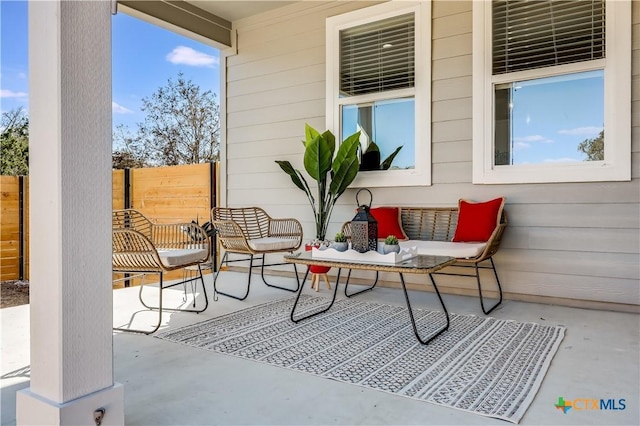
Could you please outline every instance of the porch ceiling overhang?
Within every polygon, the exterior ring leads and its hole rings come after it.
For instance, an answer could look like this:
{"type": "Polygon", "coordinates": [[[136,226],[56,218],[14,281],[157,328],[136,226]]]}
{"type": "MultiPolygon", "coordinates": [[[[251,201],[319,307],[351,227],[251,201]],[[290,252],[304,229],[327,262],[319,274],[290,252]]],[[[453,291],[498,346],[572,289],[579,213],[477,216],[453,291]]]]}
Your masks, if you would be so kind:
{"type": "Polygon", "coordinates": [[[130,14],[182,33],[186,33],[207,43],[223,49],[232,45],[232,22],[246,17],[290,4],[296,1],[240,1],[194,0],[190,1],[178,0],[157,0],[153,1],[129,0],[118,0],[118,7],[130,14]]]}
{"type": "Polygon", "coordinates": [[[191,4],[208,12],[221,17],[231,22],[274,9],[296,3],[296,1],[251,1],[237,0],[233,1],[205,0],[186,0],[191,4]]]}

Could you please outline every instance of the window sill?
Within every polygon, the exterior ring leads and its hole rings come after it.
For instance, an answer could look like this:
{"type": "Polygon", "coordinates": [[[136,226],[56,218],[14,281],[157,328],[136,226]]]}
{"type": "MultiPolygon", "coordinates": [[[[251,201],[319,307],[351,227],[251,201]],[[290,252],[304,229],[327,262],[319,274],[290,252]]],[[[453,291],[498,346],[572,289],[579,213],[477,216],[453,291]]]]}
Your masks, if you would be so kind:
{"type": "Polygon", "coordinates": [[[602,161],[593,162],[572,164],[566,163],[561,165],[553,164],[548,164],[513,166],[497,166],[492,169],[484,170],[474,170],[473,184],[512,184],[545,183],[590,182],[619,181],[631,181],[630,165],[626,168],[602,161]]]}
{"type": "Polygon", "coordinates": [[[412,169],[410,170],[396,170],[374,171],[360,171],[353,182],[350,187],[354,188],[369,187],[392,187],[415,186],[431,186],[431,177],[426,173],[412,169]]]}

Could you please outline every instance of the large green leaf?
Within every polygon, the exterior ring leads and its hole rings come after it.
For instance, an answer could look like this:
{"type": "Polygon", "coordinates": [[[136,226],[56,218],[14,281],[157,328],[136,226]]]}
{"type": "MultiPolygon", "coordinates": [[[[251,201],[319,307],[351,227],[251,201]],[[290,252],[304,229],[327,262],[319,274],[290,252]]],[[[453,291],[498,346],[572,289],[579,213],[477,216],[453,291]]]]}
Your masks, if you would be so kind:
{"type": "Polygon", "coordinates": [[[403,146],[401,145],[388,157],[382,162],[381,167],[382,170],[388,170],[390,167],[392,162],[399,152],[403,146]]]}
{"type": "Polygon", "coordinates": [[[329,143],[320,134],[318,136],[307,142],[304,157],[304,163],[305,169],[309,175],[321,185],[325,185],[326,176],[327,172],[331,169],[333,153],[330,149],[329,143]]]}
{"type": "Polygon", "coordinates": [[[320,136],[320,133],[315,129],[309,125],[305,123],[305,141],[303,141],[304,146],[306,147],[306,145],[316,137],[320,136]]]}
{"type": "Polygon", "coordinates": [[[334,196],[334,203],[354,180],[359,170],[359,162],[357,156],[355,156],[349,157],[340,163],[340,167],[334,174],[330,187],[330,191],[334,196]]]}
{"type": "Polygon", "coordinates": [[[315,199],[306,180],[302,174],[299,170],[293,168],[289,161],[275,161],[281,168],[284,171],[291,177],[291,179],[297,187],[305,192],[308,198],[313,210],[315,211],[315,199]]]}
{"type": "Polygon", "coordinates": [[[306,191],[300,178],[298,174],[289,161],[280,161],[276,160],[275,162],[280,166],[282,170],[290,176],[294,184],[300,189],[306,191]]]}
{"type": "Polygon", "coordinates": [[[359,139],[360,137],[360,132],[357,132],[347,138],[341,143],[333,163],[332,172],[332,180],[329,190],[334,198],[334,202],[346,189],[354,181],[359,169],[359,164],[357,152],[360,145],[359,139]]]}
{"type": "Polygon", "coordinates": [[[295,171],[303,184],[305,188],[305,191],[307,195],[313,210],[315,210],[315,198],[314,198],[310,188],[306,180],[300,171],[296,169],[295,171]]]}
{"type": "Polygon", "coordinates": [[[350,162],[351,157],[357,158],[357,152],[360,145],[359,140],[360,132],[357,132],[345,139],[340,145],[332,166],[334,174],[335,175],[341,167],[341,164],[348,158],[350,162]]]}
{"type": "Polygon", "coordinates": [[[335,140],[335,136],[328,130],[322,134],[322,136],[327,142],[331,152],[333,158],[333,154],[335,151],[335,147],[336,143],[335,140]]]}
{"type": "Polygon", "coordinates": [[[374,152],[379,152],[379,147],[375,142],[371,141],[369,145],[365,151],[365,153],[374,152]]]}

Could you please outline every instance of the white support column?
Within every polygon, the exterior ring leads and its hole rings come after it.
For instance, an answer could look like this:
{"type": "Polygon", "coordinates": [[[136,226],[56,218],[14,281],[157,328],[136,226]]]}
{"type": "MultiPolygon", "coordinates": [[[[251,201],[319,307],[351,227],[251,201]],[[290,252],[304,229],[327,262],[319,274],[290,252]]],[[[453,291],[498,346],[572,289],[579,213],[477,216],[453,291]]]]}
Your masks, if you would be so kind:
{"type": "Polygon", "coordinates": [[[30,245],[31,387],[17,394],[17,424],[22,425],[94,424],[94,410],[105,408],[103,425],[124,424],[123,387],[113,381],[112,295],[111,278],[111,35],[111,1],[29,1],[30,121],[30,245]]]}

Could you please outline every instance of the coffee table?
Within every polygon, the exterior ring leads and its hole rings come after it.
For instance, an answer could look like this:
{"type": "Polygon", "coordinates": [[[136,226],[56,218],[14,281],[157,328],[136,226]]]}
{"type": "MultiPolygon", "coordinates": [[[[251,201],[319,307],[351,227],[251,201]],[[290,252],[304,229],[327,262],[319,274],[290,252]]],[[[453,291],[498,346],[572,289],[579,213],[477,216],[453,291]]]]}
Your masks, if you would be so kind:
{"type": "Polygon", "coordinates": [[[340,276],[342,269],[349,269],[349,274],[345,287],[345,296],[350,297],[372,289],[376,286],[378,272],[394,272],[399,274],[406,302],[409,315],[415,336],[420,343],[426,345],[449,328],[450,321],[448,312],[433,277],[433,273],[456,262],[454,257],[420,255],[396,264],[369,262],[362,262],[350,260],[324,259],[317,257],[312,257],[312,252],[300,252],[284,256],[285,263],[308,265],[303,281],[305,283],[309,273],[309,265],[327,266],[338,269],[332,300],[326,308],[301,317],[296,317],[295,313],[304,285],[300,285],[296,299],[291,311],[291,320],[296,323],[328,311],[335,302],[340,276]],[[446,324],[426,338],[420,336],[411,305],[404,278],[405,273],[428,275],[438,297],[446,318],[446,324]],[[376,280],[373,285],[365,289],[351,294],[347,294],[348,281],[352,270],[367,270],[376,272],[376,280]]]}

